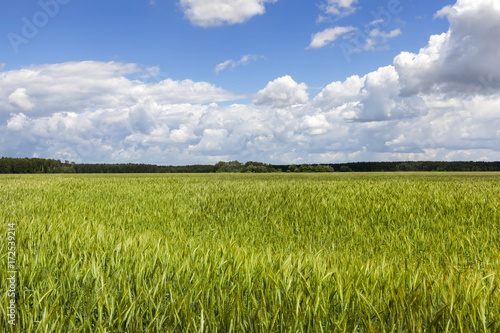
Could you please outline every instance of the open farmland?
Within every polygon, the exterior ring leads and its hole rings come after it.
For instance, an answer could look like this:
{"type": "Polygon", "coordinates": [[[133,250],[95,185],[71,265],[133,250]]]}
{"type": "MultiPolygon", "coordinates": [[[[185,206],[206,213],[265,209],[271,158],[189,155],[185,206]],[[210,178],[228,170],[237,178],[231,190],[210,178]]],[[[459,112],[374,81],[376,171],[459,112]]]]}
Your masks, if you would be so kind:
{"type": "MultiPolygon", "coordinates": [[[[410,173],[336,174],[90,175],[0,175],[1,228],[0,241],[2,265],[7,266],[7,225],[15,222],[17,255],[17,322],[13,331],[50,332],[423,332],[499,332],[500,326],[500,173],[410,173]]],[[[6,271],[3,266],[0,273],[2,293],[0,327],[7,327],[7,280],[6,271]]]]}

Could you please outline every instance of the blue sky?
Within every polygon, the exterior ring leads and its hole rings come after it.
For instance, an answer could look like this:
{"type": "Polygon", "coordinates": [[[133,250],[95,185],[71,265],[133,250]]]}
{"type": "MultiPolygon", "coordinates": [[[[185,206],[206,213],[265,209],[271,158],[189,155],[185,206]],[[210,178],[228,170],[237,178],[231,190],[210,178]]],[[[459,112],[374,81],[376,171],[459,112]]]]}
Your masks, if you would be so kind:
{"type": "MultiPolygon", "coordinates": [[[[363,75],[389,63],[402,50],[417,52],[419,48],[425,45],[430,35],[446,31],[449,23],[444,19],[432,19],[435,12],[454,1],[367,1],[352,5],[357,8],[355,14],[342,17],[325,14],[321,1],[282,0],[265,4],[265,13],[251,18],[243,23],[204,27],[193,25],[184,13],[180,3],[173,1],[157,1],[153,4],[144,1],[86,1],[72,0],[65,4],[59,4],[59,10],[28,44],[20,44],[18,53],[14,52],[7,38],[2,38],[2,62],[6,64],[6,69],[17,69],[31,65],[90,60],[131,62],[147,66],[158,66],[164,75],[177,80],[190,79],[197,81],[206,81],[240,93],[251,94],[276,77],[289,74],[298,81],[307,82],[312,87],[321,87],[335,80],[342,80],[353,74],[363,75]],[[335,26],[353,26],[364,32],[378,26],[386,30],[401,29],[401,35],[388,41],[368,52],[362,52],[346,59],[339,45],[331,45],[318,49],[307,49],[313,33],[335,26]],[[254,63],[217,73],[213,70],[216,65],[229,59],[239,60],[243,55],[254,55],[259,58],[254,63]],[[389,18],[383,24],[367,25],[378,18],[389,18]],[[320,15],[325,16],[325,22],[317,22],[320,15]],[[397,16],[390,12],[391,8],[396,8],[397,16]]],[[[33,22],[33,16],[43,9],[37,1],[23,2],[10,1],[4,4],[8,9],[1,12],[2,36],[12,31],[22,36],[23,16],[33,22]]]]}
{"type": "Polygon", "coordinates": [[[233,0],[119,1],[42,0],[3,2],[0,19],[0,156],[32,156],[71,159],[81,162],[143,162],[163,164],[209,163],[226,159],[257,160],[273,163],[310,163],[367,160],[499,160],[499,146],[498,92],[500,76],[494,60],[499,58],[500,7],[495,0],[383,1],[351,0],[233,0]]]}

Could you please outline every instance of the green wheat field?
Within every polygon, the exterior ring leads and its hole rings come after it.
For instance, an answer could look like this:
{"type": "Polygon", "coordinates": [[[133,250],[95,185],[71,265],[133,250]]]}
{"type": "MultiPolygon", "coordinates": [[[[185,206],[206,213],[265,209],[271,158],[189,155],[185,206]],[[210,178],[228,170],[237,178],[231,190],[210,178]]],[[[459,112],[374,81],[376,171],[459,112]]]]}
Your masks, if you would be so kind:
{"type": "Polygon", "coordinates": [[[1,175],[0,182],[1,329],[6,332],[500,332],[500,173],[377,173],[283,174],[129,175],[1,175]],[[7,236],[9,224],[15,224],[16,244],[16,326],[8,324],[7,236]]]}

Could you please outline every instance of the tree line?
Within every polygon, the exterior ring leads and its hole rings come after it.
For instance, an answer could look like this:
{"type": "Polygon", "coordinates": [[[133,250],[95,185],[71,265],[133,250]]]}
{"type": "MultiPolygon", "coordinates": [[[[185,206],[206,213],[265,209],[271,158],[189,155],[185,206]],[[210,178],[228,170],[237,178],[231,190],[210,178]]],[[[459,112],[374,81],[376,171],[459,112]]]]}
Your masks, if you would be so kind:
{"type": "Polygon", "coordinates": [[[272,165],[260,162],[249,161],[243,164],[237,161],[219,162],[214,165],[159,166],[152,164],[106,164],[102,163],[92,164],[86,163],[82,164],[73,162],[39,158],[17,158],[1,157],[0,162],[0,173],[7,174],[40,173],[259,173],[282,172],[383,172],[410,171],[500,171],[500,162],[467,162],[463,161],[453,162],[424,161],[388,162],[366,162],[331,164],[272,165]]]}
{"type": "Polygon", "coordinates": [[[0,160],[0,173],[14,174],[27,173],[75,173],[74,164],[70,164],[68,160],[63,163],[59,160],[38,158],[14,158],[2,157],[0,160]]]}
{"type": "Polygon", "coordinates": [[[284,172],[315,172],[310,170],[320,167],[331,167],[333,172],[387,172],[420,171],[500,171],[500,162],[486,162],[464,161],[454,161],[450,162],[444,161],[408,161],[404,162],[359,162],[347,163],[312,165],[305,164],[301,165],[273,165],[274,168],[282,170],[284,172]]]}

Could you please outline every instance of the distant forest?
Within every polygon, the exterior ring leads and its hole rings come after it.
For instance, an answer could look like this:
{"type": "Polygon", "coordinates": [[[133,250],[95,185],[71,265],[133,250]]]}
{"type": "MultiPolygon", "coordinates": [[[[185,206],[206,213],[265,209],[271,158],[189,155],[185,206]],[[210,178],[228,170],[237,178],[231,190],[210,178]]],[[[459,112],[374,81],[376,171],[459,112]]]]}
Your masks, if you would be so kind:
{"type": "Polygon", "coordinates": [[[42,173],[212,173],[221,172],[236,173],[299,172],[366,172],[409,171],[500,171],[500,162],[434,162],[430,161],[382,162],[366,162],[331,164],[272,165],[260,162],[254,162],[250,161],[243,164],[237,161],[225,162],[221,161],[214,165],[161,166],[150,164],[82,164],[68,161],[62,162],[58,160],[38,158],[15,158],[1,157],[0,162],[0,173],[7,174],[42,173]]]}

